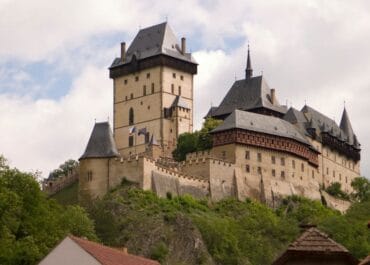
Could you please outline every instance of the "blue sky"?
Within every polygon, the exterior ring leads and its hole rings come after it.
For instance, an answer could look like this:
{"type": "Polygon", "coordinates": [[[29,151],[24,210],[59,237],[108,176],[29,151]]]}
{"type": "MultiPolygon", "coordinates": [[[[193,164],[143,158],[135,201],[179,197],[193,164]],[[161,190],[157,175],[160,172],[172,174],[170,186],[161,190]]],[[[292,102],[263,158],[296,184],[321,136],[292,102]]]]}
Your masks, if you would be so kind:
{"type": "Polygon", "coordinates": [[[91,0],[87,6],[84,0],[67,0],[60,2],[37,0],[30,2],[15,0],[2,0],[0,4],[0,31],[4,37],[0,46],[0,150],[10,161],[12,165],[30,171],[41,170],[44,176],[68,158],[77,159],[83,152],[95,119],[105,120],[112,115],[112,82],[109,78],[107,68],[118,54],[120,41],[130,42],[140,28],[163,22],[167,18],[170,25],[178,37],[186,36],[188,46],[199,64],[199,72],[195,80],[195,120],[198,128],[209,106],[218,104],[236,78],[242,78],[245,66],[247,43],[251,45],[253,66],[256,74],[263,72],[270,86],[276,88],[278,100],[300,109],[305,102],[339,122],[345,100],[353,127],[363,147],[362,171],[364,175],[370,175],[370,143],[369,106],[370,92],[370,51],[370,4],[366,1],[296,1],[292,0],[260,1],[203,1],[199,0],[171,1],[91,0]]]}

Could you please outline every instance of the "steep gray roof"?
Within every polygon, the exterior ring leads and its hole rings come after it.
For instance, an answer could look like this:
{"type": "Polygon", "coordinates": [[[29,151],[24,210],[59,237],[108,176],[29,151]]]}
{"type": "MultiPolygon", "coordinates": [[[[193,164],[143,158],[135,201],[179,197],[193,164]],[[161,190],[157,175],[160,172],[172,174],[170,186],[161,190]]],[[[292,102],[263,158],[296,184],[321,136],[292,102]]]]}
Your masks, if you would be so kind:
{"type": "Polygon", "coordinates": [[[308,122],[308,121],[304,114],[298,110],[292,107],[291,107],[284,116],[283,119],[291,123],[303,134],[307,135],[306,126],[305,126],[308,122]]]}
{"type": "Polygon", "coordinates": [[[87,145],[86,149],[84,153],[79,159],[94,158],[104,158],[115,157],[119,156],[111,130],[108,122],[103,122],[99,123],[96,123],[94,127],[87,145]]]}
{"type": "Polygon", "coordinates": [[[121,58],[116,58],[112,63],[111,67],[113,67],[131,62],[133,56],[135,55],[137,60],[139,60],[150,57],[162,54],[193,63],[197,62],[192,58],[191,53],[181,53],[181,48],[179,44],[175,35],[170,27],[167,22],[166,22],[146,28],[140,30],[132,42],[128,49],[126,53],[126,57],[124,62],[121,61],[121,58]]]}
{"type": "Polygon", "coordinates": [[[214,133],[227,130],[236,128],[251,131],[269,134],[293,139],[307,145],[311,145],[302,134],[290,123],[286,121],[276,117],[263,115],[239,110],[235,110],[225,119],[223,123],[210,132],[214,133]]]}
{"type": "MultiPolygon", "coordinates": [[[[322,132],[328,133],[332,136],[337,138],[337,139],[347,143],[348,144],[353,146],[358,149],[360,148],[360,144],[357,139],[356,135],[354,133],[346,110],[344,109],[340,126],[338,126],[336,122],[328,117],[309,106],[305,105],[301,111],[305,116],[308,121],[312,121],[318,134],[322,132]]],[[[308,126],[306,123],[306,129],[308,126]]]]}
{"type": "Polygon", "coordinates": [[[213,116],[213,114],[217,109],[218,108],[213,106],[211,107],[210,107],[209,111],[207,113],[204,118],[208,118],[213,116]]]}
{"type": "Polygon", "coordinates": [[[354,134],[348,115],[346,109],[344,108],[340,124],[340,127],[348,138],[347,137],[349,145],[354,143],[354,134]]]}
{"type": "Polygon", "coordinates": [[[328,132],[334,136],[339,136],[341,131],[341,130],[334,120],[331,119],[318,111],[307,105],[306,105],[302,108],[301,112],[306,116],[307,120],[311,120],[317,124],[320,128],[323,131],[328,132]]]}
{"type": "Polygon", "coordinates": [[[190,109],[187,103],[184,99],[184,98],[180,96],[176,96],[171,106],[172,107],[181,107],[186,109],[190,109]]]}
{"type": "Polygon", "coordinates": [[[273,104],[272,102],[270,89],[267,83],[262,76],[258,76],[249,78],[235,81],[217,109],[213,114],[213,116],[218,116],[225,115],[229,114],[236,109],[245,110],[250,110],[263,107],[283,114],[287,112],[286,107],[280,105],[276,99],[273,104]]]}

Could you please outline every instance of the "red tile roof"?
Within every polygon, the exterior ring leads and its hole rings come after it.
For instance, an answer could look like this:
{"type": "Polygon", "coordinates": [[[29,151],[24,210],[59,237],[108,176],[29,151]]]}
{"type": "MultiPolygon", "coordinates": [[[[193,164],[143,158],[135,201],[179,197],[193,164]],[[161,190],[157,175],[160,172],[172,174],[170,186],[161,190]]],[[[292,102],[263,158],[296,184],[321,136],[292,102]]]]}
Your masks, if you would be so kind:
{"type": "Polygon", "coordinates": [[[297,240],[290,244],[288,248],[272,265],[285,264],[287,260],[292,259],[298,260],[304,257],[309,257],[320,260],[327,259],[335,259],[339,260],[344,259],[348,262],[345,264],[358,264],[357,259],[353,257],[345,247],[336,242],[330,238],[324,233],[320,231],[314,227],[312,227],[303,232],[303,233],[297,240]]]}
{"type": "Polygon", "coordinates": [[[363,260],[358,264],[360,265],[370,265],[370,255],[368,256],[363,260]]]}
{"type": "Polygon", "coordinates": [[[103,265],[161,265],[156,261],[144,258],[139,256],[131,255],[117,249],[115,249],[84,239],[73,236],[69,236],[72,240],[97,260],[103,265]]]}

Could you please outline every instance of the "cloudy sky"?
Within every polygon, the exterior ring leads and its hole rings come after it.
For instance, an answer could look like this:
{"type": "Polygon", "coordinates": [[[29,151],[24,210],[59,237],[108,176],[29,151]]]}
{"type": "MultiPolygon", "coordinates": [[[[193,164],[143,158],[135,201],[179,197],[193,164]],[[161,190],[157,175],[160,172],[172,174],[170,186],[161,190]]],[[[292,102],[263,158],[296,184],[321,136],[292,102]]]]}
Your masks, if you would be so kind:
{"type": "Polygon", "coordinates": [[[301,109],[305,102],[339,122],[345,102],[354,129],[362,145],[362,174],[370,177],[370,126],[369,122],[370,108],[370,1],[281,0],[277,1],[238,1],[188,0],[184,1],[164,0],[160,1],[132,0],[67,0],[61,1],[39,0],[0,0],[0,131],[0,152],[10,161],[11,165],[27,171],[42,170],[44,177],[51,170],[70,157],[76,159],[83,153],[95,119],[102,122],[112,116],[112,82],[109,78],[107,68],[119,53],[119,42],[124,41],[130,43],[138,30],[167,20],[178,37],[187,36],[187,45],[200,65],[195,84],[195,116],[197,128],[201,125],[202,117],[211,105],[217,105],[237,77],[242,79],[245,67],[247,42],[251,45],[252,61],[255,75],[262,72],[270,86],[276,89],[280,102],[301,109]]]}

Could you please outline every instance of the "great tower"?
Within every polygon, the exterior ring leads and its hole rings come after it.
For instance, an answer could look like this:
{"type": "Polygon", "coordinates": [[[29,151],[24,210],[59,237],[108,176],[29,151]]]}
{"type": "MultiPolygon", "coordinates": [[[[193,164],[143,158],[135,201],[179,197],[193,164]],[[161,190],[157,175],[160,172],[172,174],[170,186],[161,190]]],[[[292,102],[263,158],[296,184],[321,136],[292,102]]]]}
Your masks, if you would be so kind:
{"type": "Polygon", "coordinates": [[[114,98],[114,107],[113,132],[118,151],[123,157],[135,154],[145,152],[150,139],[154,139],[161,146],[162,156],[171,156],[171,152],[175,148],[177,139],[181,133],[192,132],[193,128],[193,78],[197,71],[197,64],[190,53],[186,49],[186,39],[182,37],[180,45],[175,35],[167,23],[163,23],[140,30],[126,51],[126,43],[121,43],[121,57],[115,59],[109,69],[110,76],[113,80],[114,98]]]}

